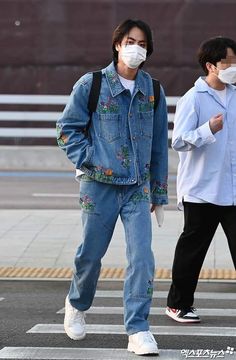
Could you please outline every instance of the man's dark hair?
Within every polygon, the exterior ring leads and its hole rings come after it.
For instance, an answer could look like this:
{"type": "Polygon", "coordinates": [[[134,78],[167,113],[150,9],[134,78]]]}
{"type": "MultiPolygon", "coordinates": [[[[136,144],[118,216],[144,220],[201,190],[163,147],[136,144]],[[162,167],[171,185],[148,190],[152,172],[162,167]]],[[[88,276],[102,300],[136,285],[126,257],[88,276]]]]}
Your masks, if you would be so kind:
{"type": "Polygon", "coordinates": [[[202,43],[199,48],[198,53],[198,60],[206,75],[208,75],[208,71],[206,67],[206,63],[208,62],[212,64],[216,65],[216,63],[226,58],[227,54],[227,48],[231,48],[236,55],[236,42],[233,40],[229,38],[219,36],[219,37],[210,38],[210,39],[202,43]]]}
{"type": "MultiPolygon", "coordinates": [[[[123,22],[117,26],[113,33],[112,41],[113,59],[114,63],[117,64],[118,60],[118,52],[115,48],[117,44],[121,44],[122,40],[123,40],[124,36],[128,34],[132,28],[136,27],[143,31],[146,37],[147,45],[147,57],[151,55],[153,51],[153,46],[152,33],[150,28],[146,23],[141,20],[136,20],[128,19],[123,22]]],[[[143,62],[142,64],[139,66],[142,66],[143,62]]]]}

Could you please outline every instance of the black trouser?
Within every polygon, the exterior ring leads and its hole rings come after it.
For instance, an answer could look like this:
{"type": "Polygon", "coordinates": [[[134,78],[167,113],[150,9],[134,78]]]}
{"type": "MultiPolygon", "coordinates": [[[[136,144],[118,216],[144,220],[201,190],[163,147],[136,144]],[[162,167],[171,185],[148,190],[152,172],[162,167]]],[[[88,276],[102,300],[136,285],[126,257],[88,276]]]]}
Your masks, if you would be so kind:
{"type": "Polygon", "coordinates": [[[227,238],[230,251],[235,268],[236,268],[236,206],[220,206],[207,203],[196,203],[184,202],[184,227],[183,232],[180,236],[176,246],[172,272],[172,284],[168,295],[167,304],[170,307],[180,309],[193,305],[194,297],[194,293],[197,285],[199,274],[207,252],[218,225],[221,224],[227,238]]]}

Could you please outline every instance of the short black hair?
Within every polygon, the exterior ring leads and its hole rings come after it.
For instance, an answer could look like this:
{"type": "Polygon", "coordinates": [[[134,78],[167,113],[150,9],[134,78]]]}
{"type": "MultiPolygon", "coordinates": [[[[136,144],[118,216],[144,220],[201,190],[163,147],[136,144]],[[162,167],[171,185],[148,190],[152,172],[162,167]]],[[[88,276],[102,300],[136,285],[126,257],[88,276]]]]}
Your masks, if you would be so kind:
{"type": "Polygon", "coordinates": [[[231,48],[236,55],[236,43],[235,41],[231,39],[226,37],[219,36],[217,37],[211,38],[208,40],[203,42],[200,46],[198,50],[198,60],[206,75],[208,75],[208,71],[206,67],[206,63],[209,62],[212,64],[216,65],[216,63],[226,58],[227,54],[227,48],[231,48]]]}
{"type": "Polygon", "coordinates": [[[128,19],[123,22],[119,24],[115,30],[114,29],[112,40],[113,60],[116,65],[118,61],[118,52],[116,49],[116,45],[121,43],[125,35],[127,35],[132,28],[136,27],[143,31],[146,37],[147,43],[147,57],[148,57],[152,54],[153,50],[153,46],[152,33],[150,28],[146,23],[141,20],[136,20],[128,19]]]}

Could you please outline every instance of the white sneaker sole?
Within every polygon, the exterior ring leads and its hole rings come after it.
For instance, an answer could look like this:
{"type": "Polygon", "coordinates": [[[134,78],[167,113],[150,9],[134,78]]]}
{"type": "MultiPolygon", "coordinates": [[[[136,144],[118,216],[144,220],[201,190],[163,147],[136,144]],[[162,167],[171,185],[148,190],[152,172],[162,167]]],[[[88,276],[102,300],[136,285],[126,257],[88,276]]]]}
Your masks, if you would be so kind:
{"type": "Polygon", "coordinates": [[[168,316],[174,320],[181,323],[198,323],[202,321],[199,319],[188,319],[184,318],[186,319],[179,318],[170,312],[166,309],[166,311],[165,312],[167,316],[168,316]]]}
{"type": "Polygon", "coordinates": [[[85,338],[86,336],[86,332],[82,333],[82,334],[77,336],[72,333],[68,327],[64,324],[64,328],[65,332],[70,339],[75,340],[81,340],[85,338]]]}
{"type": "Polygon", "coordinates": [[[154,354],[158,355],[159,353],[159,352],[158,348],[155,348],[144,351],[142,351],[138,348],[136,348],[133,344],[129,343],[128,346],[127,350],[130,352],[132,352],[136,354],[137,355],[143,355],[154,354]]]}

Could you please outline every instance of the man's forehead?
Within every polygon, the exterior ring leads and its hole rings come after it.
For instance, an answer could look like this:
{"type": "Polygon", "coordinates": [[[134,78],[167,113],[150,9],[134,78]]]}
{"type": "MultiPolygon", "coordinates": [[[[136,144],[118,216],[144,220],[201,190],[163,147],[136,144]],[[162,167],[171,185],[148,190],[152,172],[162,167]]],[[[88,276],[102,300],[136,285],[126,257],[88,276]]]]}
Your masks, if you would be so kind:
{"type": "Polygon", "coordinates": [[[139,41],[146,42],[146,38],[144,37],[140,37],[136,35],[132,35],[128,34],[124,37],[127,39],[133,40],[135,41],[139,41]]]}
{"type": "Polygon", "coordinates": [[[221,59],[221,62],[224,63],[236,63],[236,55],[227,55],[226,58],[221,59]]]}

